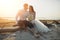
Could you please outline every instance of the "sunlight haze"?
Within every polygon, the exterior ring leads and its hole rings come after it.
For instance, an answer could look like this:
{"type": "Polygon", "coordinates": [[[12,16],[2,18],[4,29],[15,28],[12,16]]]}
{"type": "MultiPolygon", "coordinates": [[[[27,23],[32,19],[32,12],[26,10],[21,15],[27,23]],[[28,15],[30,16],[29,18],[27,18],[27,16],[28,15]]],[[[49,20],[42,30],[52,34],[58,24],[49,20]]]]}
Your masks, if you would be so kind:
{"type": "Polygon", "coordinates": [[[23,4],[25,3],[29,3],[28,4],[33,6],[35,11],[36,11],[36,18],[38,18],[42,19],[40,18],[45,19],[59,19],[60,21],[60,0],[0,0],[0,17],[12,17],[12,19],[15,19],[16,13],[17,15],[18,10],[23,8],[23,4]]]}

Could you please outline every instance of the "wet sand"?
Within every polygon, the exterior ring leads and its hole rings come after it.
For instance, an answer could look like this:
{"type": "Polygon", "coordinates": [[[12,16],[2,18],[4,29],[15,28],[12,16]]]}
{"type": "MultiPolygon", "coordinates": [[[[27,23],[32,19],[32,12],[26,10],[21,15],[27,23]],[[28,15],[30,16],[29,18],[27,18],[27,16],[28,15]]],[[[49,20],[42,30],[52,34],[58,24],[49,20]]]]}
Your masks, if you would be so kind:
{"type": "Polygon", "coordinates": [[[49,29],[53,30],[47,33],[40,33],[40,38],[36,38],[28,31],[21,31],[23,32],[17,31],[13,33],[11,33],[7,34],[9,33],[1,34],[0,35],[0,40],[60,40],[60,24],[55,27],[55,26],[50,27],[49,29]]]}

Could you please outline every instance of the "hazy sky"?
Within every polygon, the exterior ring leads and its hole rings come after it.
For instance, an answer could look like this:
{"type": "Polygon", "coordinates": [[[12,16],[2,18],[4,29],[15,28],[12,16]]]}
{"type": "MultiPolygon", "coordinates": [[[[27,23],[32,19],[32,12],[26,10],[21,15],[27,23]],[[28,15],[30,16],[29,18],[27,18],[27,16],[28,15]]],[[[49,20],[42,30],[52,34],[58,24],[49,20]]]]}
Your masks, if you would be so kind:
{"type": "Polygon", "coordinates": [[[23,8],[23,4],[25,3],[29,3],[28,4],[33,6],[35,11],[36,11],[36,15],[37,13],[36,17],[39,18],[40,17],[48,19],[60,19],[60,0],[0,0],[0,16],[3,17],[15,17],[15,16],[18,11],[18,10],[23,8]]]}

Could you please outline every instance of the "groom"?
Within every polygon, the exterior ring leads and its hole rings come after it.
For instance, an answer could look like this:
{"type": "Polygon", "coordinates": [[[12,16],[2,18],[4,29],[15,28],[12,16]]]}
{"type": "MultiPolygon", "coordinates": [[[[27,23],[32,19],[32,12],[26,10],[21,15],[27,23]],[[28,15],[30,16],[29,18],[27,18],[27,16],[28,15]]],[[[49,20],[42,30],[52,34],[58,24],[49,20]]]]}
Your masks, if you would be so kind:
{"type": "Polygon", "coordinates": [[[27,10],[28,8],[28,4],[26,2],[24,5],[24,9],[23,10],[19,10],[16,16],[16,20],[19,22],[16,23],[20,26],[24,24],[26,25],[24,26],[27,26],[32,29],[34,28],[33,24],[31,22],[27,21],[27,16],[29,15],[27,10]],[[18,19],[19,17],[19,21],[18,19]]]}

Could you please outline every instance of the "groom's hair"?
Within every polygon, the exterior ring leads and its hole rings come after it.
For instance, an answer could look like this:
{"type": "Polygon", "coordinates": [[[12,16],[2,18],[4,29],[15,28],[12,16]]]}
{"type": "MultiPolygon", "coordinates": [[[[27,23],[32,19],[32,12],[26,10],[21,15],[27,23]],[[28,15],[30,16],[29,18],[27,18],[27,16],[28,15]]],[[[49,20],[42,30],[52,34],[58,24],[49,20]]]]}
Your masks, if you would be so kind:
{"type": "Polygon", "coordinates": [[[27,2],[26,4],[25,2],[24,6],[28,6],[27,2]]]}
{"type": "Polygon", "coordinates": [[[26,10],[28,8],[28,4],[26,3],[23,5],[26,10]]]}

